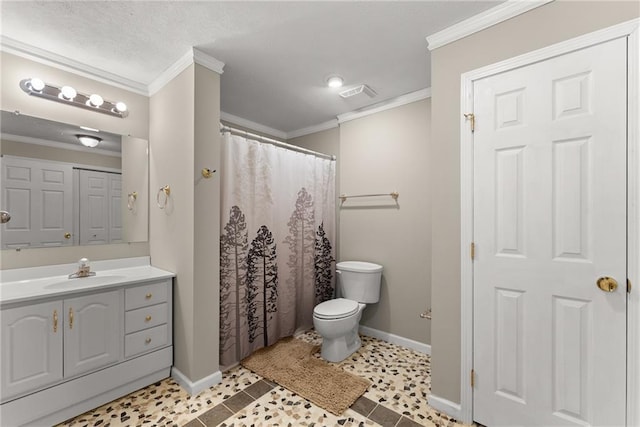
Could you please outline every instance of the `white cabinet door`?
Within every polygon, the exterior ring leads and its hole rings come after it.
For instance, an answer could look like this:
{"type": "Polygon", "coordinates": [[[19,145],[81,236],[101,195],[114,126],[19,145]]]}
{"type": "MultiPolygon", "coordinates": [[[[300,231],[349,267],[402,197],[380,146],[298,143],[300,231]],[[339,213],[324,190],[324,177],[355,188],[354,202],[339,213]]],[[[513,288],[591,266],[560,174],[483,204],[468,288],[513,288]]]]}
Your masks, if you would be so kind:
{"type": "Polygon", "coordinates": [[[73,243],[70,237],[64,237],[73,230],[72,178],[72,166],[66,164],[6,156],[2,160],[0,185],[2,196],[2,209],[8,211],[12,216],[10,221],[2,225],[2,249],[11,248],[59,246],[67,246],[73,243]]]}
{"type": "Polygon", "coordinates": [[[0,310],[1,338],[1,388],[0,395],[4,401],[11,397],[46,386],[62,379],[63,375],[63,347],[62,304],[61,300],[22,307],[0,310]]]}
{"type": "Polygon", "coordinates": [[[626,158],[627,46],[624,37],[474,82],[476,126],[474,136],[474,240],[477,248],[474,263],[474,420],[484,425],[558,426],[625,425],[626,379],[626,158]],[[595,285],[602,276],[614,277],[620,286],[607,293],[595,285]]]}
{"type": "Polygon", "coordinates": [[[119,299],[119,291],[89,295],[71,299],[65,299],[64,304],[65,321],[64,348],[65,354],[64,361],[64,377],[69,377],[115,363],[119,360],[121,352],[121,341],[119,299]]]}

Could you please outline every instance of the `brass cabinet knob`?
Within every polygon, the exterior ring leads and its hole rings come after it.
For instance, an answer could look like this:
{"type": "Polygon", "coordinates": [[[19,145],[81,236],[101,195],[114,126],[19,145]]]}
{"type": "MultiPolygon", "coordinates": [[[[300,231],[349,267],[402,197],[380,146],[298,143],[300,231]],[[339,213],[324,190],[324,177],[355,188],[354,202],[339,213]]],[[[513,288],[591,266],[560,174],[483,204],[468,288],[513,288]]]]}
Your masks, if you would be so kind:
{"type": "Polygon", "coordinates": [[[602,291],[607,292],[613,292],[617,289],[618,285],[617,281],[613,278],[605,276],[601,277],[597,280],[597,285],[602,291]]]}
{"type": "Polygon", "coordinates": [[[151,321],[152,317],[151,315],[147,315],[145,318],[145,322],[147,322],[151,321]]]}
{"type": "Polygon", "coordinates": [[[152,294],[150,293],[146,294],[145,297],[146,299],[150,299],[152,298],[152,294]]]}
{"type": "Polygon", "coordinates": [[[147,344],[151,343],[151,338],[146,338],[145,343],[147,344]]]}
{"type": "Polygon", "coordinates": [[[64,238],[66,239],[70,239],[71,237],[71,233],[67,232],[64,234],[64,238]]]}

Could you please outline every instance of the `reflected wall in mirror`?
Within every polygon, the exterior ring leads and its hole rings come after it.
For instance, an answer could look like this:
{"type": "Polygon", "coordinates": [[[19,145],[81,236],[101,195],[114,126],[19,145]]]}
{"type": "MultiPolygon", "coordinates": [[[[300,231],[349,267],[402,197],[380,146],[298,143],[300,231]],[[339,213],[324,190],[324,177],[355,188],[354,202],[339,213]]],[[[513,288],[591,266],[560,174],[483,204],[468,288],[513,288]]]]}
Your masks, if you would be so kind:
{"type": "Polygon", "coordinates": [[[7,249],[143,242],[148,240],[148,144],[145,140],[23,115],[2,110],[0,118],[0,192],[0,210],[9,212],[12,220],[0,225],[0,248],[7,249]],[[79,135],[98,138],[84,143],[99,143],[94,148],[86,147],[80,140],[79,135]]]}

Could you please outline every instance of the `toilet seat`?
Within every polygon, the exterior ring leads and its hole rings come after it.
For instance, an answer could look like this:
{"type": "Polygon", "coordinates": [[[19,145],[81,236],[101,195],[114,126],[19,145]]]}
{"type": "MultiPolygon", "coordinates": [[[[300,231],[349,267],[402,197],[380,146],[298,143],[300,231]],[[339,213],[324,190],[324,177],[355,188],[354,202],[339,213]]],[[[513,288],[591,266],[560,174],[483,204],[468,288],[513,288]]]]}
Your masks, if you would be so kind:
{"type": "Polygon", "coordinates": [[[342,298],[335,299],[326,301],[318,305],[314,308],[313,315],[315,318],[320,319],[333,320],[348,317],[354,314],[359,310],[359,306],[358,302],[342,298]]]}

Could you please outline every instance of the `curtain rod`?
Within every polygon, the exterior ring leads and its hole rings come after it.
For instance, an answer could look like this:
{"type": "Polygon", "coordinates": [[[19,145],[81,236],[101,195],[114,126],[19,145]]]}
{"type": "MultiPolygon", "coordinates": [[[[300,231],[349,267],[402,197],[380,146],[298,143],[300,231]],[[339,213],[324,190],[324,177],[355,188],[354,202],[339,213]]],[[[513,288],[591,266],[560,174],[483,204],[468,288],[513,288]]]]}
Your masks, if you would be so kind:
{"type": "Polygon", "coordinates": [[[297,146],[280,141],[275,139],[262,136],[263,135],[256,134],[221,124],[220,127],[220,133],[227,132],[234,133],[242,136],[249,137],[253,138],[262,142],[268,143],[288,149],[320,157],[326,158],[332,160],[336,160],[336,156],[322,153],[310,150],[297,146]]]}

